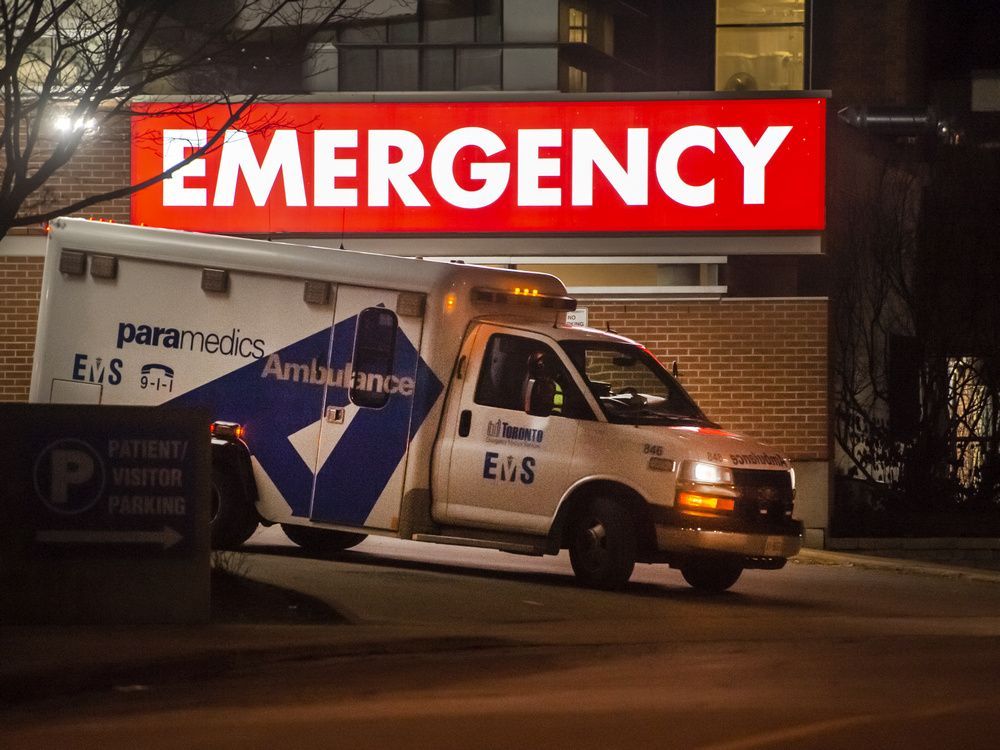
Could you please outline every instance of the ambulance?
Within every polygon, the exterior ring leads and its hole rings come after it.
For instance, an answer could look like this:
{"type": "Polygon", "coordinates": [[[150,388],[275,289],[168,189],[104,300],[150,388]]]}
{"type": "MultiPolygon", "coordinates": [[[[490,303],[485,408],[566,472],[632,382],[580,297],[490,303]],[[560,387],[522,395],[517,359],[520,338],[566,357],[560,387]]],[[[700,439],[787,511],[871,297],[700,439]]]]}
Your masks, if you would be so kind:
{"type": "Polygon", "coordinates": [[[746,568],[779,569],[801,549],[802,523],[793,518],[794,471],[781,453],[711,422],[668,370],[642,345],[612,332],[569,326],[565,316],[576,304],[558,278],[543,274],[256,240],[62,218],[50,224],[30,396],[32,402],[207,407],[212,415],[212,538],[215,548],[239,547],[260,525],[280,524],[287,537],[305,549],[328,554],[346,550],[372,535],[533,555],[555,555],[567,549],[574,573],[583,585],[609,590],[624,587],[638,562],[676,566],[690,585],[708,591],[728,590],[746,568]]]}

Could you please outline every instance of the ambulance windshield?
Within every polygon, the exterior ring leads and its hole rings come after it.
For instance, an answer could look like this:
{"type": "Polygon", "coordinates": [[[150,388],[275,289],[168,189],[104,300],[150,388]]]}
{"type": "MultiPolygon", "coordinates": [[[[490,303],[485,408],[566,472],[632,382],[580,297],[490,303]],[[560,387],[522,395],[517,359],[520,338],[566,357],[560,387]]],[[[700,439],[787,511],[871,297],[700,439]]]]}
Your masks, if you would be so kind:
{"type": "Polygon", "coordinates": [[[706,425],[712,424],[680,385],[649,352],[638,346],[621,343],[573,340],[560,343],[601,406],[609,422],[635,424],[675,424],[680,423],[706,425]]]}

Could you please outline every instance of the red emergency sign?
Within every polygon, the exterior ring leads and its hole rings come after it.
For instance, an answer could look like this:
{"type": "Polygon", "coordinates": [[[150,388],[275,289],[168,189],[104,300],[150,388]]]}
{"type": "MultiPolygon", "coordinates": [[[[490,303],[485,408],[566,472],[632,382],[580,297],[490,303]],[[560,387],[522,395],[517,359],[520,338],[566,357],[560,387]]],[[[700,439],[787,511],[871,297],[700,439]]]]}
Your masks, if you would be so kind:
{"type": "MultiPolygon", "coordinates": [[[[822,230],[825,222],[825,99],[799,98],[733,100],[486,102],[306,103],[259,103],[224,133],[206,153],[174,171],[170,177],[132,196],[132,223],[192,230],[232,233],[387,234],[414,233],[660,233],[664,232],[822,230]]],[[[135,185],[175,166],[217,136],[230,111],[221,105],[180,112],[176,103],[139,105],[132,123],[132,178],[135,185]]]]}

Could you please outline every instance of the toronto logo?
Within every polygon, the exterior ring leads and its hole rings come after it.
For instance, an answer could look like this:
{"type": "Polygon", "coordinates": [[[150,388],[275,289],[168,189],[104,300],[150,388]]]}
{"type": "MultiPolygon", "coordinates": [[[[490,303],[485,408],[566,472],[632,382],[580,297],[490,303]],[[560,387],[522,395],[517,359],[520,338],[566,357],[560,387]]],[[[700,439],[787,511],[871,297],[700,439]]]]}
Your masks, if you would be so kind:
{"type": "Polygon", "coordinates": [[[544,431],[539,429],[515,426],[498,419],[487,423],[487,439],[491,442],[526,443],[535,445],[542,444],[544,437],[544,431]]]}

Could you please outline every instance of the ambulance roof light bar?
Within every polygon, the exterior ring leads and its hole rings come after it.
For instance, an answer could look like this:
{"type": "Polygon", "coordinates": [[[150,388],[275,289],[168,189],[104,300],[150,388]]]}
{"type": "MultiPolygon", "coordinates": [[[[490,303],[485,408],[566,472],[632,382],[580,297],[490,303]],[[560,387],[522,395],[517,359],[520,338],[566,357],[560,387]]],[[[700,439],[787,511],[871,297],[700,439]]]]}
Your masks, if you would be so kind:
{"type": "Polygon", "coordinates": [[[478,287],[472,290],[472,298],[474,302],[490,302],[499,304],[528,305],[563,311],[572,311],[577,308],[577,299],[567,296],[540,293],[537,288],[527,287],[518,287],[508,290],[478,287]]]}

